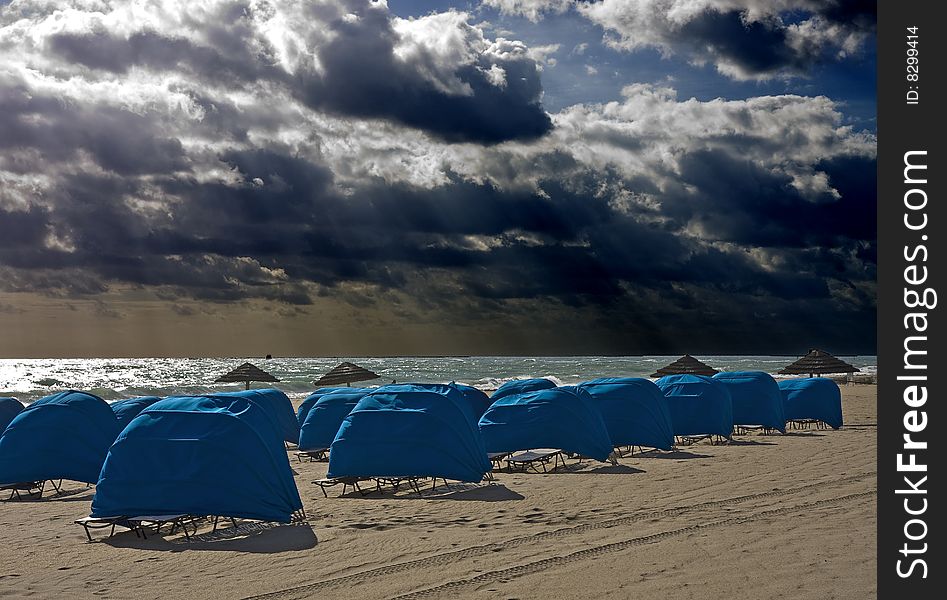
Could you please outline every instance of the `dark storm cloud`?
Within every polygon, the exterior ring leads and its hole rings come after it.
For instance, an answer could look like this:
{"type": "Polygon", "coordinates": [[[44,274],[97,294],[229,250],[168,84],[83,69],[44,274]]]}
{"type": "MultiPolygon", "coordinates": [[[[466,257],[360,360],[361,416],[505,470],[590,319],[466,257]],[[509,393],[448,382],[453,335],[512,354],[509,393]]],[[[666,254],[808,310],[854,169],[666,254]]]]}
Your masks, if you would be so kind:
{"type": "Polygon", "coordinates": [[[698,55],[704,51],[720,60],[736,65],[744,72],[754,74],[768,73],[785,68],[795,71],[805,66],[806,57],[799,57],[787,45],[787,37],[784,29],[768,23],[745,23],[739,12],[707,12],[683,25],[679,31],[684,42],[691,45],[689,52],[698,55]]]}
{"type": "Polygon", "coordinates": [[[44,162],[79,161],[78,152],[87,151],[98,167],[124,175],[169,172],[188,168],[180,139],[163,133],[161,124],[146,116],[116,107],[65,101],[61,99],[32,92],[23,83],[2,81],[3,93],[0,97],[0,152],[34,148],[40,152],[44,162]]]}
{"type": "Polygon", "coordinates": [[[671,215],[682,222],[693,221],[700,224],[707,234],[717,239],[745,245],[768,247],[794,247],[833,246],[848,239],[874,240],[877,197],[873,178],[864,175],[875,171],[875,159],[856,157],[835,159],[819,166],[828,176],[829,183],[839,194],[839,199],[825,198],[821,201],[805,201],[793,188],[787,175],[768,171],[749,159],[734,159],[729,153],[701,150],[689,154],[681,160],[681,182],[695,186],[701,194],[682,194],[672,205],[671,215]]]}
{"type": "Polygon", "coordinates": [[[474,142],[491,144],[509,140],[538,138],[551,130],[551,122],[540,103],[542,89],[536,62],[527,56],[499,58],[481,53],[475,63],[457,66],[452,73],[457,90],[446,90],[424,74],[444,70],[438,63],[444,60],[431,51],[419,48],[409,61],[398,60],[394,52],[399,39],[387,14],[361,1],[346,2],[358,19],[336,18],[328,23],[335,37],[318,51],[321,73],[303,68],[297,73],[299,95],[311,107],[354,117],[388,119],[420,129],[449,142],[474,142]],[[506,74],[501,84],[489,81],[485,72],[499,66],[506,74]]]}
{"type": "Polygon", "coordinates": [[[632,50],[652,46],[667,54],[676,54],[695,64],[711,63],[723,74],[736,79],[767,79],[772,77],[803,76],[815,65],[857,52],[874,32],[876,24],[875,3],[864,0],[833,0],[825,1],[803,0],[749,0],[737,3],[726,0],[697,0],[685,8],[665,0],[643,0],[639,3],[629,3],[622,0],[604,0],[577,4],[577,11],[606,29],[606,41],[617,49],[632,50]]]}
{"type": "Polygon", "coordinates": [[[101,30],[81,34],[61,33],[50,36],[46,42],[51,53],[69,63],[82,65],[92,69],[100,69],[116,74],[125,74],[131,67],[141,67],[156,71],[178,71],[185,69],[206,80],[220,82],[235,79],[253,81],[259,78],[280,78],[279,71],[265,64],[266,55],[261,56],[249,54],[245,45],[235,45],[240,51],[237,55],[225,54],[217,49],[197,45],[185,38],[167,37],[155,32],[147,31],[137,32],[127,37],[112,34],[106,30],[101,30]]]}
{"type": "Polygon", "coordinates": [[[877,0],[830,0],[822,3],[816,9],[818,14],[831,21],[843,25],[851,24],[855,28],[868,31],[874,30],[877,24],[877,0]]]}
{"type": "Polygon", "coordinates": [[[48,232],[49,216],[48,211],[36,206],[30,206],[26,211],[16,210],[5,210],[0,204],[0,249],[13,248],[24,246],[33,246],[42,244],[48,232]]]}

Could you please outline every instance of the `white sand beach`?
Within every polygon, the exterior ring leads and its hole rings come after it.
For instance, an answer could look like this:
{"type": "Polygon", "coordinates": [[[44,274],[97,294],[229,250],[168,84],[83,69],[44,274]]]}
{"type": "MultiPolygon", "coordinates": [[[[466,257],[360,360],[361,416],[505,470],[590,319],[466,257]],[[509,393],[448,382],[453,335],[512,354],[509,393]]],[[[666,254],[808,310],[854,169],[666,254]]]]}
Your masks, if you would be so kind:
{"type": "Polygon", "coordinates": [[[729,445],[694,444],[673,452],[621,458],[618,466],[584,462],[548,474],[498,473],[494,484],[456,484],[422,492],[421,497],[408,490],[339,497],[340,487],[330,489],[328,499],[311,481],[325,475],[327,463],[291,461],[309,519],[308,525],[224,527],[213,534],[207,525],[189,542],[179,533],[141,538],[125,530],[110,538],[100,531],[92,544],[74,520],[88,515],[93,490],[70,482],[62,494],[33,501],[0,502],[0,597],[19,598],[361,598],[641,598],[687,600],[725,597],[814,599],[875,597],[876,386],[842,386],[845,427],[841,430],[792,430],[786,435],[745,434],[729,445]]]}

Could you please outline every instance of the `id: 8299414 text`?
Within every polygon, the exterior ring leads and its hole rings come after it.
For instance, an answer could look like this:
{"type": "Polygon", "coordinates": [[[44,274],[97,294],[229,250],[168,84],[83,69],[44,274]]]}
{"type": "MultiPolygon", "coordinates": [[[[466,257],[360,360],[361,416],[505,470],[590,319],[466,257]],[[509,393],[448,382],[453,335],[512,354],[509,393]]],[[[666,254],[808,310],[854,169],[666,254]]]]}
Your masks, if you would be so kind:
{"type": "Polygon", "coordinates": [[[906,43],[906,80],[908,84],[908,88],[906,94],[906,104],[911,105],[919,105],[919,38],[917,26],[907,26],[906,43]]]}

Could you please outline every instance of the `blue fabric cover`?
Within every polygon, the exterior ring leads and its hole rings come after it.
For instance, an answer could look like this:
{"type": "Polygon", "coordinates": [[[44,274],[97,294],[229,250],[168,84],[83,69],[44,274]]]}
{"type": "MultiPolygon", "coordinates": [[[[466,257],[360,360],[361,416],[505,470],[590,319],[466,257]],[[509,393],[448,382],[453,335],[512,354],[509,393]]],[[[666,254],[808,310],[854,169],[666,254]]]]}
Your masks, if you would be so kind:
{"type": "Polygon", "coordinates": [[[802,378],[779,381],[778,386],[781,392],[784,404],[784,411],[786,420],[805,419],[817,419],[823,421],[834,429],[839,429],[843,424],[840,389],[833,380],[826,378],[802,378]]]}
{"type": "Polygon", "coordinates": [[[320,388],[311,393],[301,404],[296,411],[298,424],[301,428],[308,414],[308,413],[318,400],[325,394],[340,390],[347,390],[360,389],[362,388],[340,387],[326,387],[324,388],[320,388]]]}
{"type": "Polygon", "coordinates": [[[300,430],[299,449],[305,451],[328,449],[331,445],[342,423],[361,398],[368,393],[369,389],[351,388],[343,388],[321,395],[311,407],[300,430]]]}
{"type": "Polygon", "coordinates": [[[228,393],[194,397],[169,397],[145,409],[120,434],[108,452],[92,503],[92,517],[176,514],[211,515],[289,522],[294,511],[301,509],[302,505],[284,447],[281,429],[264,407],[248,398],[228,393]]]}
{"type": "Polygon", "coordinates": [[[612,443],[616,446],[642,446],[669,450],[673,447],[674,437],[672,422],[662,390],[649,379],[639,378],[601,378],[581,383],[578,387],[589,394],[602,414],[612,443]]]}
{"type": "MultiPolygon", "coordinates": [[[[418,389],[422,389],[432,391],[448,397],[452,401],[463,409],[465,415],[472,429],[477,432],[476,439],[482,442],[479,432],[478,421],[482,413],[478,413],[479,409],[479,402],[471,402],[467,395],[462,392],[455,382],[447,384],[420,383],[396,384],[388,385],[378,389],[383,389],[387,391],[412,391],[418,389]]],[[[484,448],[483,453],[487,452],[484,448]]]]}
{"type": "Polygon", "coordinates": [[[2,434],[6,427],[20,411],[24,408],[18,399],[10,397],[0,397],[0,434],[2,434]]]}
{"type": "Polygon", "coordinates": [[[126,399],[117,401],[109,404],[118,421],[121,429],[128,425],[141,411],[162,399],[155,396],[146,396],[126,399]]]}
{"type": "Polygon", "coordinates": [[[728,437],[732,435],[733,423],[732,402],[726,385],[710,377],[698,375],[673,375],[659,378],[655,383],[663,391],[673,427],[674,435],[681,436],[714,434],[728,437]]]}
{"type": "Polygon", "coordinates": [[[344,420],[331,446],[328,477],[358,476],[371,477],[439,477],[458,481],[479,482],[491,466],[478,431],[471,416],[472,412],[463,399],[462,393],[452,388],[453,393],[447,391],[448,386],[420,385],[388,385],[371,391],[363,397],[344,420]]]}
{"type": "Polygon", "coordinates": [[[451,384],[463,393],[469,405],[475,410],[477,420],[488,409],[492,402],[489,396],[484,392],[474,387],[468,385],[456,383],[451,384]]]}
{"type": "Polygon", "coordinates": [[[65,479],[87,483],[96,483],[109,447],[120,431],[118,421],[107,403],[96,395],[70,390],[51,395],[36,401],[25,408],[11,421],[0,438],[0,484],[44,480],[65,479]]]}
{"type": "Polygon", "coordinates": [[[731,397],[732,404],[733,420],[735,425],[758,425],[785,433],[785,421],[782,396],[778,384],[769,374],[759,371],[740,371],[736,372],[722,372],[714,375],[714,379],[726,385],[731,397]]]}
{"type": "Polygon", "coordinates": [[[588,394],[578,393],[577,388],[560,387],[504,397],[495,401],[480,419],[479,426],[488,452],[507,452],[543,448],[560,449],[567,452],[576,453],[601,461],[606,461],[613,448],[602,414],[588,394]]]}
{"type": "Polygon", "coordinates": [[[497,400],[510,395],[514,395],[546,389],[556,388],[556,384],[551,380],[543,378],[533,378],[529,379],[521,379],[509,381],[500,386],[490,397],[491,403],[497,400]]]}
{"type": "Polygon", "coordinates": [[[281,432],[281,438],[287,442],[298,443],[299,439],[299,425],[291,401],[282,391],[271,388],[266,389],[254,389],[241,391],[206,394],[202,396],[227,399],[234,398],[243,398],[260,406],[268,413],[281,432]]]}

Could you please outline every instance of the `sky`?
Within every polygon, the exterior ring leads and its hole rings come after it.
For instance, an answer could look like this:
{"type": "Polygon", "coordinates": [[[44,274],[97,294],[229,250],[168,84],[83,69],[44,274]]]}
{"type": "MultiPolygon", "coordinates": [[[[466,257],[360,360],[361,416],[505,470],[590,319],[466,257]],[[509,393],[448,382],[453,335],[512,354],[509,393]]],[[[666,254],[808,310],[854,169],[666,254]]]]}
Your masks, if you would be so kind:
{"type": "Polygon", "coordinates": [[[492,0],[459,2],[384,0],[0,1],[0,356],[314,356],[490,354],[800,354],[815,346],[840,354],[875,354],[876,190],[875,2],[841,0],[492,0]]]}

